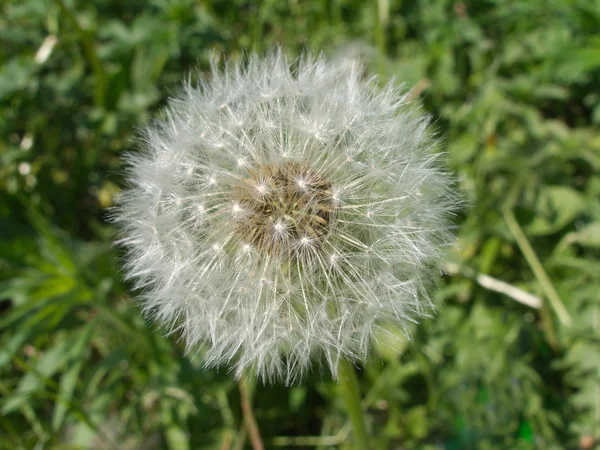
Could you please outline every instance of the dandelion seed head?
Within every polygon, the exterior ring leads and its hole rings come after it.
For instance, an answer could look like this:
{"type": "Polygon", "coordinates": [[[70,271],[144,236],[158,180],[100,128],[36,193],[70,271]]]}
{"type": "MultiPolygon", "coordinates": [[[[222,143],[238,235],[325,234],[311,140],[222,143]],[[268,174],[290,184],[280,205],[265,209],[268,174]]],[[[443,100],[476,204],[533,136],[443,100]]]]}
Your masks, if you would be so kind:
{"type": "Polygon", "coordinates": [[[443,249],[454,242],[447,222],[455,207],[450,178],[440,166],[428,128],[428,121],[394,85],[378,87],[376,78],[366,78],[356,62],[305,56],[292,62],[280,50],[263,57],[252,55],[242,62],[227,63],[223,69],[214,60],[210,77],[194,86],[188,83],[180,96],[171,100],[163,118],[155,122],[143,133],[143,151],[126,156],[128,184],[112,214],[123,234],[119,242],[126,248],[125,271],[141,290],[140,303],[146,313],[181,335],[190,351],[200,348],[207,366],[228,365],[239,377],[244,370],[252,370],[262,378],[290,383],[302,376],[315,361],[328,365],[335,378],[339,359],[366,360],[378,329],[392,323],[403,329],[434,310],[426,290],[438,269],[443,249]]]}

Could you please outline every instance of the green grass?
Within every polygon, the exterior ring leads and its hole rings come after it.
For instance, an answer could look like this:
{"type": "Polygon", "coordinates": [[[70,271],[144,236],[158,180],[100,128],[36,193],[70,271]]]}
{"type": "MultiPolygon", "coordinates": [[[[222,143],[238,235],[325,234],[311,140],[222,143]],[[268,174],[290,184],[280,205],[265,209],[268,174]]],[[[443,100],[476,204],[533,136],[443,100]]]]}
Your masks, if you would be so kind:
{"type": "MultiPolygon", "coordinates": [[[[331,55],[342,53],[362,56],[370,71],[415,88],[413,95],[435,119],[435,126],[467,207],[456,223],[461,247],[449,260],[452,274],[444,277],[437,293],[438,315],[412,330],[413,339],[395,352],[381,345],[359,376],[366,418],[377,449],[592,449],[600,440],[600,4],[599,0],[439,0],[372,2],[354,0],[224,1],[161,0],[139,1],[5,0],[0,8],[0,448],[217,449],[229,441],[242,446],[238,387],[225,371],[203,371],[201,355],[186,355],[176,338],[166,338],[158,326],[145,322],[118,270],[118,251],[110,245],[116,231],[104,217],[120,185],[120,155],[134,147],[135,131],[154,117],[191,69],[205,70],[211,50],[233,57],[248,49],[263,50],[278,42],[296,53],[307,47],[331,55]],[[477,282],[482,273],[538,296],[543,306],[534,309],[477,282]]],[[[267,448],[351,448],[346,412],[337,388],[326,373],[315,372],[297,386],[255,386],[254,412],[267,448]]]]}

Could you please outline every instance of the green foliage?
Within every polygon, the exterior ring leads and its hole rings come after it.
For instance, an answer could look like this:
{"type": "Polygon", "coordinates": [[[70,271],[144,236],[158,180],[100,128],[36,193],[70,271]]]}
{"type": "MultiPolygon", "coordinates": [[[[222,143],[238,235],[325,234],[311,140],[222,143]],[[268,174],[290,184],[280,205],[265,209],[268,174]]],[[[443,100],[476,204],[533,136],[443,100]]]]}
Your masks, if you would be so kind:
{"type": "MultiPolygon", "coordinates": [[[[438,291],[439,313],[411,331],[413,339],[392,351],[386,343],[395,332],[382,338],[380,349],[360,375],[368,421],[376,448],[436,449],[538,449],[591,448],[600,441],[600,185],[600,4],[598,0],[520,0],[388,2],[349,0],[279,2],[163,0],[143,1],[5,0],[0,6],[0,360],[0,448],[219,448],[237,435],[241,422],[238,390],[227,372],[203,371],[201,355],[185,355],[176,336],[164,337],[158,327],[144,321],[118,271],[118,252],[110,245],[116,231],[105,220],[105,211],[120,188],[119,156],[132,147],[135,131],[153,117],[191,69],[205,69],[211,50],[234,56],[249,48],[260,50],[279,42],[295,52],[307,47],[326,52],[361,55],[372,71],[415,87],[412,93],[436,119],[436,127],[466,203],[465,213],[457,220],[460,248],[449,260],[459,269],[443,279],[438,291]],[[541,297],[543,308],[536,310],[482,286],[472,274],[486,274],[541,297]]],[[[300,386],[258,386],[254,394],[255,413],[267,447],[308,446],[350,448],[346,415],[335,384],[317,371],[300,386]]]]}

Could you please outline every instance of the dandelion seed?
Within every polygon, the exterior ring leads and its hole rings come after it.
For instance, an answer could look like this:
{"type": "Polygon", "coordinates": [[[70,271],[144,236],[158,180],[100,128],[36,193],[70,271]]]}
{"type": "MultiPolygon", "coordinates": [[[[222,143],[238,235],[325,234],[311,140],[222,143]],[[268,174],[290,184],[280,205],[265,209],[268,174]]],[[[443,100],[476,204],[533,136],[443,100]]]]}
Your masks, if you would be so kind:
{"type": "Polygon", "coordinates": [[[121,244],[127,249],[125,271],[142,291],[140,303],[147,314],[181,333],[189,350],[201,348],[207,366],[230,365],[238,376],[248,368],[265,380],[295,381],[317,361],[327,364],[335,378],[340,360],[366,360],[378,329],[391,322],[403,329],[433,310],[425,288],[439,267],[442,249],[453,242],[447,219],[455,208],[449,176],[439,167],[428,132],[428,119],[408,104],[407,97],[390,85],[378,90],[373,79],[366,81],[354,61],[333,62],[308,56],[293,62],[277,51],[263,58],[254,56],[221,70],[215,62],[210,79],[197,87],[188,85],[181,96],[172,100],[164,117],[145,132],[144,152],[127,156],[129,184],[113,213],[122,230],[121,244]]]}

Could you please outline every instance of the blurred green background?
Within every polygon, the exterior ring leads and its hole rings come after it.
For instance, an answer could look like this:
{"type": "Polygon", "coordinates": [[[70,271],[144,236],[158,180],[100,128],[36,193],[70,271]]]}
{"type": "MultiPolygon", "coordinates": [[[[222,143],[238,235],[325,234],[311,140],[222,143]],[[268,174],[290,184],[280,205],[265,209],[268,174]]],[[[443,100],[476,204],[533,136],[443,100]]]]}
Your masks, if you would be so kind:
{"type": "MultiPolygon", "coordinates": [[[[436,296],[440,313],[412,330],[413,339],[397,352],[379,348],[359,375],[367,419],[377,449],[594,449],[600,444],[600,0],[380,0],[268,0],[260,3],[240,0],[2,0],[0,14],[0,449],[220,449],[250,448],[244,440],[237,385],[225,371],[203,371],[201,355],[185,355],[179,342],[143,319],[118,268],[118,250],[110,246],[116,231],[104,218],[121,184],[120,155],[135,147],[135,131],[154,117],[191,69],[206,70],[211,50],[233,57],[248,49],[263,50],[278,42],[294,53],[305,48],[361,57],[371,72],[406,83],[435,120],[434,127],[468,208],[457,221],[461,250],[451,257],[436,296]],[[524,290],[533,295],[531,307],[518,301],[524,290]]],[[[255,413],[267,448],[351,448],[343,403],[328,374],[316,372],[298,386],[257,386],[254,395],[255,413]]]]}

